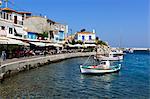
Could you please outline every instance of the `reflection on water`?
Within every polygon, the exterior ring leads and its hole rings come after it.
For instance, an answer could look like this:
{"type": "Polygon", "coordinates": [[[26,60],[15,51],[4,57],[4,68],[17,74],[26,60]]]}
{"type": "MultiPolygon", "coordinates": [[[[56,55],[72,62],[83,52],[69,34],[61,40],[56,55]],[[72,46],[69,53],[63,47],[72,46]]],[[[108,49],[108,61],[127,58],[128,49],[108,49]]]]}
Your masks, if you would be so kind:
{"type": "Polygon", "coordinates": [[[148,99],[149,95],[149,82],[148,78],[149,68],[147,64],[148,62],[143,60],[148,56],[134,55],[135,54],[131,55],[126,55],[125,58],[124,62],[122,62],[123,66],[120,72],[110,74],[98,75],[85,75],[80,73],[79,65],[84,63],[83,62],[88,58],[76,58],[70,59],[56,63],[52,64],[39,68],[29,71],[21,73],[20,74],[10,78],[6,79],[3,83],[4,84],[0,84],[0,99],[7,99],[11,98],[13,99],[19,97],[23,99],[28,99],[28,98],[32,99],[37,98],[42,99],[40,98],[48,99],[52,98],[61,99],[71,98],[72,99],[76,99],[80,98],[87,99],[120,99],[124,98],[125,99],[148,99]],[[138,62],[135,57],[139,58],[138,62]]]}

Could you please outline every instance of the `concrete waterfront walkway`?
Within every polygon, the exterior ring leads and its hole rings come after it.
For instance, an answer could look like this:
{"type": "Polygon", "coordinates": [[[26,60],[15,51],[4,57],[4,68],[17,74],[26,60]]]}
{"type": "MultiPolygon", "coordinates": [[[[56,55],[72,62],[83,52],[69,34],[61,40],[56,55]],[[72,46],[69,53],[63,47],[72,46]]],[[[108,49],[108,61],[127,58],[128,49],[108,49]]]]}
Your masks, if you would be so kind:
{"type": "Polygon", "coordinates": [[[28,57],[18,58],[10,59],[3,61],[0,67],[0,80],[4,79],[6,77],[12,76],[11,75],[19,72],[28,70],[39,67],[44,65],[49,64],[53,62],[54,62],[67,59],[75,57],[83,57],[87,56],[94,55],[97,53],[95,52],[79,52],[77,53],[70,53],[58,54],[43,56],[45,55],[39,56],[28,57]]]}
{"type": "Polygon", "coordinates": [[[1,61],[1,65],[7,64],[10,63],[24,60],[37,58],[45,56],[43,55],[38,55],[36,56],[23,57],[19,58],[7,59],[5,61],[1,61]]]}

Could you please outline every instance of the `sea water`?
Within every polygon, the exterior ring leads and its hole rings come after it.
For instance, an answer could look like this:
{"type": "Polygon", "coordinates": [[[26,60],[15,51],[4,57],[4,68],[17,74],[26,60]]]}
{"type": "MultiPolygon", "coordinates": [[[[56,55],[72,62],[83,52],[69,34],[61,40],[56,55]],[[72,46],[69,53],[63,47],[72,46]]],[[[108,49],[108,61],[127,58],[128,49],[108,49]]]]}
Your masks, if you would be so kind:
{"type": "MultiPolygon", "coordinates": [[[[141,52],[142,53],[127,54],[124,56],[124,60],[118,63],[122,63],[122,67],[120,71],[116,73],[107,74],[101,75],[84,75],[80,73],[79,65],[84,63],[85,60],[86,62],[87,57],[77,58],[70,59],[48,65],[35,69],[25,72],[23,72],[19,74],[12,77],[8,78],[1,84],[0,85],[0,99],[11,98],[19,98],[24,99],[28,98],[33,99],[39,98],[38,99],[79,99],[131,99],[150,99],[150,55],[149,53],[141,52]]],[[[94,61],[91,58],[90,62],[94,61]]]]}

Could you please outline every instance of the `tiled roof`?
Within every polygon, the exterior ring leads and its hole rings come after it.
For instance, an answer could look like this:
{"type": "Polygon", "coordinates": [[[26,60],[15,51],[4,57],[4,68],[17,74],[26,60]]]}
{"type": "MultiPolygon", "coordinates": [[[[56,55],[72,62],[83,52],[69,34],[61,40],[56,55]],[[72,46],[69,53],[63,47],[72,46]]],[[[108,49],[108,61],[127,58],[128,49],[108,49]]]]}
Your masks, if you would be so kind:
{"type": "Polygon", "coordinates": [[[12,9],[10,8],[2,8],[0,9],[4,11],[15,12],[19,14],[33,14],[30,12],[20,11],[20,12],[12,9]]]}
{"type": "Polygon", "coordinates": [[[16,11],[10,8],[2,8],[3,11],[15,12],[16,12],[16,11]]]}
{"type": "Polygon", "coordinates": [[[77,32],[77,34],[94,34],[96,33],[90,32],[77,32]]]}
{"type": "Polygon", "coordinates": [[[16,12],[19,14],[33,14],[31,12],[27,12],[21,11],[23,12],[16,12]]]}

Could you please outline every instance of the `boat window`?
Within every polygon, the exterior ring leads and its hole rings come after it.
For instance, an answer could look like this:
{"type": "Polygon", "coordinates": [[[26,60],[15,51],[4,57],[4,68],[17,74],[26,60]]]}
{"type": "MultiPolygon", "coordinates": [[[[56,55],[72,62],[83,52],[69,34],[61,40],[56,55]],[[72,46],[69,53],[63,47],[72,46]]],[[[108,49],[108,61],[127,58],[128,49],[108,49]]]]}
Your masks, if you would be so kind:
{"type": "Polygon", "coordinates": [[[101,64],[105,65],[107,63],[105,62],[101,62],[101,64]]]}

